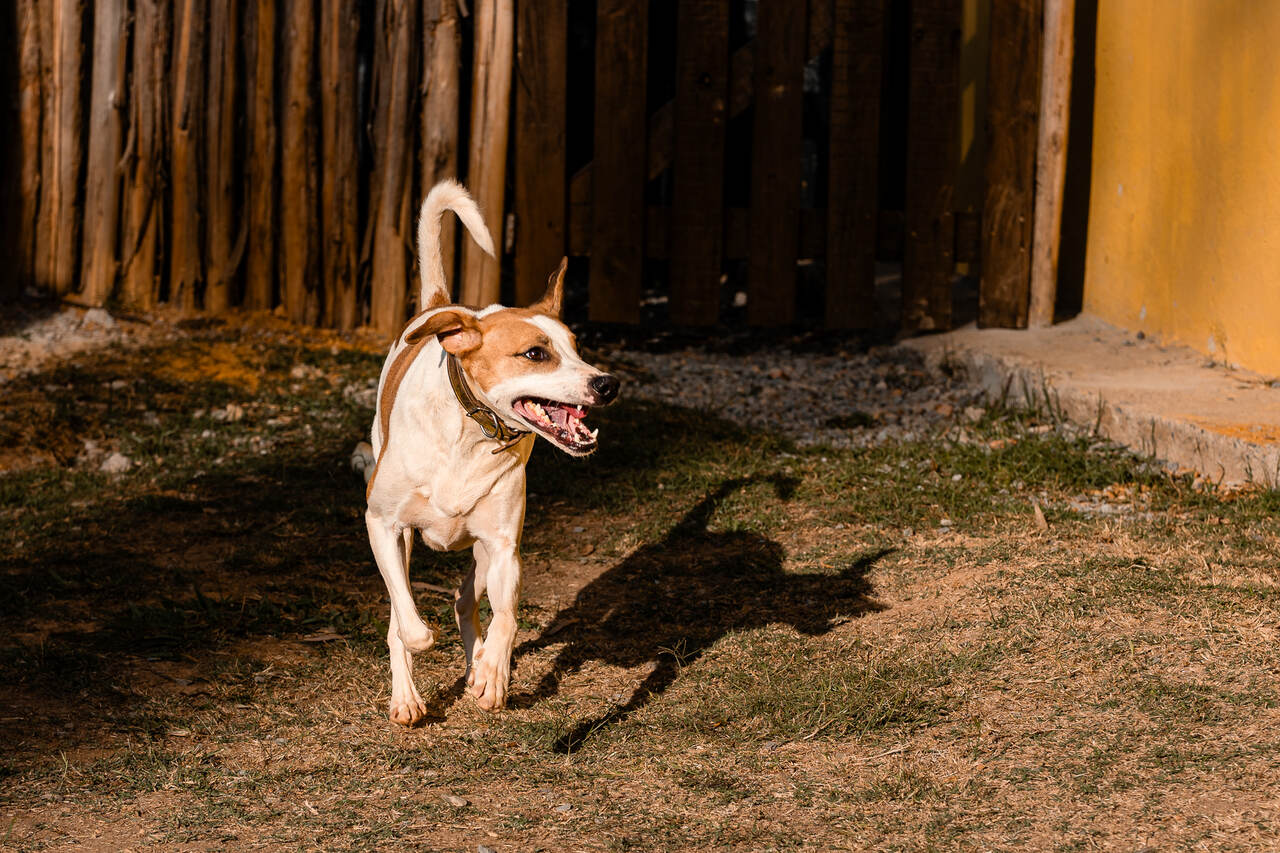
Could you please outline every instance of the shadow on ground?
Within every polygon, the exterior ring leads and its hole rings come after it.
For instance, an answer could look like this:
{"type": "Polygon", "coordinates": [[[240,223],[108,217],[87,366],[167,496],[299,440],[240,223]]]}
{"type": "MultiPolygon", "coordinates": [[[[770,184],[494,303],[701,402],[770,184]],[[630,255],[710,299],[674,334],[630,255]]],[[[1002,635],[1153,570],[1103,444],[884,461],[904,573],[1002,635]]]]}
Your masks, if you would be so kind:
{"type": "Polygon", "coordinates": [[[882,607],[871,599],[867,573],[889,550],[864,554],[838,574],[785,574],[782,548],[778,543],[756,533],[735,530],[713,532],[707,526],[722,501],[733,492],[761,482],[772,484],[779,499],[787,499],[797,483],[790,478],[774,477],[727,480],[700,501],[659,541],[642,547],[582,589],[571,606],[558,613],[539,638],[519,646],[515,657],[546,646],[567,643],[534,691],[511,697],[513,707],[528,705],[555,694],[563,680],[592,660],[627,669],[647,664],[652,669],[627,702],[599,717],[582,721],[554,744],[557,751],[571,753],[596,731],[624,719],[670,687],[683,667],[694,661],[725,634],[781,623],[809,636],[826,633],[835,619],[856,617],[882,607]]]}

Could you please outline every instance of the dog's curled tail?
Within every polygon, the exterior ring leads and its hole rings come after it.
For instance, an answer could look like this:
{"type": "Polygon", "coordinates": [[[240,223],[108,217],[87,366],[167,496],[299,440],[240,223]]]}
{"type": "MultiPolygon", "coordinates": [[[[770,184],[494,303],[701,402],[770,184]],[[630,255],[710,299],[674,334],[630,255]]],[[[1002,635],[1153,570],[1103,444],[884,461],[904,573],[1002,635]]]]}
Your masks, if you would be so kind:
{"type": "Polygon", "coordinates": [[[449,286],[444,273],[440,243],[440,219],[446,210],[451,210],[457,215],[480,248],[492,257],[495,253],[491,236],[476,204],[466,189],[455,180],[447,179],[436,184],[427,195],[421,207],[418,226],[418,250],[422,284],[419,306],[421,311],[448,304],[451,300],[449,286]]]}

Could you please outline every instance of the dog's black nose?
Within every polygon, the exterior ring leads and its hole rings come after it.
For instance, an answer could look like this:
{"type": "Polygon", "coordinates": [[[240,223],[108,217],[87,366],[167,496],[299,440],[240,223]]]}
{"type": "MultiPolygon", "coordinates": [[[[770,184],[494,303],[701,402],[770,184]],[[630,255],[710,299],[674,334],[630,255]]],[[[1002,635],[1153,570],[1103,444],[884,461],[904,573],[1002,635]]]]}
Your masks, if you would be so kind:
{"type": "Polygon", "coordinates": [[[620,386],[620,381],[614,376],[607,374],[601,374],[589,380],[590,389],[597,395],[597,405],[603,405],[612,402],[617,396],[620,386]]]}

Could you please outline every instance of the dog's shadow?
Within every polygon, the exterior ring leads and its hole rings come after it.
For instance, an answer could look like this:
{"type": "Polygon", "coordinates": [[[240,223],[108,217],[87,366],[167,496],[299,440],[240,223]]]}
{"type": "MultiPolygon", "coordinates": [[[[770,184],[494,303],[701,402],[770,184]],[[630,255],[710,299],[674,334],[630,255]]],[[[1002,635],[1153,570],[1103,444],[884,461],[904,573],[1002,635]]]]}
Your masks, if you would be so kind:
{"type": "MultiPolygon", "coordinates": [[[[652,669],[626,702],[601,716],[580,722],[555,743],[557,752],[574,752],[592,733],[626,718],[671,686],[682,667],[692,663],[725,634],[781,622],[808,636],[826,633],[837,619],[852,617],[883,608],[871,599],[866,574],[889,550],[860,555],[838,574],[785,574],[781,545],[756,533],[741,531],[714,532],[707,529],[711,517],[727,495],[761,480],[737,479],[723,483],[691,509],[659,542],[644,546],[583,588],[572,605],[559,612],[537,638],[520,645],[514,656],[565,643],[534,690],[510,697],[511,707],[526,707],[557,693],[563,680],[592,660],[626,669],[648,664],[652,669]]],[[[796,483],[785,477],[766,478],[781,499],[788,499],[796,483]]]]}

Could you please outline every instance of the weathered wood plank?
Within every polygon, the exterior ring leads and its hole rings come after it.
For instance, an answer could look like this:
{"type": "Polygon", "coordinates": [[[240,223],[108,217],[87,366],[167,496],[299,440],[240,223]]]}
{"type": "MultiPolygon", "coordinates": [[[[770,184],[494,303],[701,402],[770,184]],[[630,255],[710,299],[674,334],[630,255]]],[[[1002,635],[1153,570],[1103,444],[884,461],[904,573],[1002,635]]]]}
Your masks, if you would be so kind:
{"type": "Polygon", "coordinates": [[[236,147],[237,127],[238,65],[236,58],[239,34],[239,0],[221,0],[210,5],[208,30],[209,48],[207,122],[204,144],[206,235],[206,285],[203,308],[214,313],[224,312],[232,303],[234,279],[238,265],[235,248],[243,223],[235,207],[235,185],[239,170],[236,147]]]}
{"type": "MultiPolygon", "coordinates": [[[[420,150],[420,191],[416,198],[423,198],[439,180],[457,176],[460,85],[459,79],[461,50],[457,0],[425,0],[423,12],[423,98],[421,124],[423,141],[420,150]]],[[[441,224],[441,257],[446,283],[453,284],[455,269],[456,221],[453,216],[445,216],[441,224]]]]}
{"type": "Polygon", "coordinates": [[[75,289],[80,253],[81,212],[77,200],[83,164],[81,99],[84,61],[82,42],[84,6],[82,0],[51,0],[48,4],[39,4],[49,17],[41,17],[48,28],[42,36],[47,62],[45,78],[48,82],[42,150],[41,223],[37,234],[37,282],[59,296],[75,289]]]}
{"type": "Polygon", "coordinates": [[[748,266],[748,322],[757,326],[787,325],[794,321],[800,197],[802,138],[802,91],[805,54],[805,20],[787,0],[761,0],[759,5],[755,84],[756,96],[752,160],[751,195],[751,232],[752,250],[748,266]]]}
{"type": "Polygon", "coordinates": [[[547,276],[556,269],[566,249],[565,221],[567,200],[565,158],[568,0],[545,0],[541,3],[521,2],[517,27],[515,93],[516,119],[515,184],[516,245],[515,254],[515,300],[518,305],[530,304],[540,298],[546,287],[547,276]]]}
{"type": "Polygon", "coordinates": [[[166,0],[135,0],[131,75],[129,149],[125,155],[125,208],[121,242],[121,301],[128,306],[144,310],[152,308],[159,297],[156,264],[163,217],[163,192],[159,179],[164,151],[165,70],[167,66],[171,4],[166,0]]]}
{"type": "Polygon", "coordinates": [[[954,222],[952,212],[957,155],[955,140],[958,104],[958,75],[962,0],[913,0],[911,11],[911,35],[906,188],[906,240],[903,263],[903,328],[908,331],[945,329],[951,326],[951,291],[954,268],[954,222]]]}
{"type": "Polygon", "coordinates": [[[675,155],[674,189],[670,236],[671,253],[670,316],[673,323],[685,325],[713,325],[718,319],[723,247],[723,189],[725,134],[727,115],[729,5],[727,0],[683,0],[677,10],[677,66],[674,151],[675,155]]]}
{"type": "Polygon", "coordinates": [[[381,0],[376,27],[374,69],[376,89],[374,195],[371,199],[372,254],[372,278],[370,322],[377,330],[389,333],[398,331],[406,316],[409,249],[410,245],[408,208],[411,186],[410,176],[412,135],[405,132],[409,119],[414,73],[412,50],[416,37],[411,6],[407,0],[381,0]]]}
{"type": "Polygon", "coordinates": [[[346,330],[354,329],[358,319],[357,295],[359,252],[359,144],[360,120],[357,104],[357,77],[352,71],[357,67],[360,14],[357,0],[322,0],[320,25],[321,133],[324,167],[321,182],[321,205],[324,324],[346,330]]]}
{"type": "Polygon", "coordinates": [[[645,159],[638,147],[646,137],[647,0],[600,0],[598,5],[595,56],[596,78],[595,83],[594,154],[591,183],[592,201],[589,315],[592,321],[633,323],[639,321],[644,255],[645,210],[644,205],[645,159]]]}
{"type": "MultiPolygon", "coordinates": [[[[475,52],[472,93],[468,172],[468,181],[500,256],[504,243],[504,201],[512,68],[514,56],[514,0],[478,0],[475,6],[475,52]]],[[[500,294],[500,259],[487,256],[473,240],[463,240],[463,266],[462,303],[484,305],[498,302],[500,294]]]]}
{"type": "Polygon", "coordinates": [[[1028,324],[1034,327],[1046,327],[1053,323],[1056,297],[1068,136],[1074,39],[1074,0],[1045,0],[1043,35],[1044,39],[1041,101],[1036,158],[1035,197],[1028,324]]]}
{"type": "Polygon", "coordinates": [[[248,100],[248,138],[246,148],[245,206],[248,230],[244,304],[247,309],[269,310],[274,304],[277,253],[275,219],[279,156],[275,114],[276,86],[276,0],[250,0],[249,55],[248,67],[252,78],[248,100]]]}
{"type": "Polygon", "coordinates": [[[14,233],[12,237],[15,248],[17,275],[9,279],[9,296],[17,295],[25,285],[35,283],[36,238],[41,184],[41,160],[42,90],[44,83],[41,72],[41,48],[39,26],[39,0],[19,0],[16,39],[18,50],[18,140],[21,162],[16,188],[14,233]]]}
{"type": "Polygon", "coordinates": [[[285,99],[282,128],[281,195],[283,303],[287,317],[297,323],[315,324],[319,319],[321,310],[320,278],[319,177],[318,124],[314,93],[316,74],[316,27],[315,0],[293,0],[289,4],[285,41],[286,53],[285,99]]]}
{"type": "Polygon", "coordinates": [[[879,122],[884,32],[884,0],[836,0],[833,42],[827,207],[826,292],[824,322],[829,328],[867,328],[873,318],[877,215],[878,211],[879,122]]]}
{"type": "Polygon", "coordinates": [[[988,128],[983,215],[983,259],[980,284],[978,322],[980,326],[1017,328],[1026,326],[1027,319],[1034,199],[1035,154],[1039,105],[1039,78],[1041,43],[1041,0],[1010,0],[991,7],[986,119],[988,128]]]}
{"type": "Polygon", "coordinates": [[[169,255],[169,302],[184,311],[196,309],[197,290],[203,280],[201,211],[202,207],[202,183],[199,168],[200,142],[204,124],[206,0],[183,0],[177,8],[173,37],[172,66],[173,93],[170,135],[171,215],[167,248],[169,255]]]}

